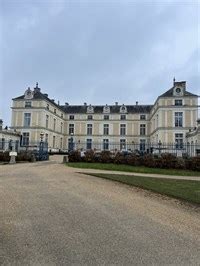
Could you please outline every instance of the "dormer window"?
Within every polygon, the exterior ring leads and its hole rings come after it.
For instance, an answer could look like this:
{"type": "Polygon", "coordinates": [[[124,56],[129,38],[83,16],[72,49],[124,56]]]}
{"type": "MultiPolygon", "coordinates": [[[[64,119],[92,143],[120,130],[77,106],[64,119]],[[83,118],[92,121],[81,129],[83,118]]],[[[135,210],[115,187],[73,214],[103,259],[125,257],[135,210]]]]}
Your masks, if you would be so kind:
{"type": "Polygon", "coordinates": [[[126,106],[122,105],[120,108],[120,113],[127,113],[127,109],[126,106]]]}
{"type": "Polygon", "coordinates": [[[94,109],[90,104],[87,108],[87,113],[93,113],[94,111],[94,109]]]}
{"type": "Polygon", "coordinates": [[[107,105],[103,107],[103,113],[110,113],[110,107],[106,104],[107,105]]]}
{"type": "Polygon", "coordinates": [[[24,98],[27,99],[32,99],[33,97],[33,91],[30,90],[30,87],[27,87],[29,88],[25,91],[24,98]]]}

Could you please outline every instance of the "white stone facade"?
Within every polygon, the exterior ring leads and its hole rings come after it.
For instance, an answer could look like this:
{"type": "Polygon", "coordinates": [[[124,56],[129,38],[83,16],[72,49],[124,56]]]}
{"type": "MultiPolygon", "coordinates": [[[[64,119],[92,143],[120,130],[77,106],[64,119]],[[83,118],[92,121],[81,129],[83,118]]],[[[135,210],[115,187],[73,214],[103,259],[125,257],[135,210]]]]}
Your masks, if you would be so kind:
{"type": "Polygon", "coordinates": [[[124,104],[120,105],[116,103],[113,105],[106,104],[101,106],[84,104],[75,106],[67,104],[63,105],[59,105],[49,98],[47,94],[42,93],[38,85],[32,90],[26,90],[24,95],[13,99],[12,114],[12,123],[11,128],[19,131],[22,136],[22,143],[26,144],[27,142],[32,143],[40,141],[41,133],[44,134],[44,140],[48,141],[50,149],[60,150],[68,150],[71,139],[76,143],[76,148],[94,148],[99,149],[111,147],[110,143],[119,143],[119,149],[125,146],[137,143],[142,145],[148,143],[183,143],[187,142],[186,133],[196,125],[198,110],[198,96],[186,91],[186,82],[174,82],[173,87],[163,94],[159,96],[153,105],[139,105],[138,103],[131,105],[124,104]]]}

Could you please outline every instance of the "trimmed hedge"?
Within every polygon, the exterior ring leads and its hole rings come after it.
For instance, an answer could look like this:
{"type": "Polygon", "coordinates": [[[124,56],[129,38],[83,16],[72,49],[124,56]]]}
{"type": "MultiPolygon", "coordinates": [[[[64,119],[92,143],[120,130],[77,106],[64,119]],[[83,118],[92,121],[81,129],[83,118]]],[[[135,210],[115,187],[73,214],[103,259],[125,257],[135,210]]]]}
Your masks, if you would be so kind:
{"type": "Polygon", "coordinates": [[[94,162],[109,163],[122,164],[126,164],[134,166],[144,166],[152,168],[175,169],[185,169],[197,171],[200,171],[200,157],[184,158],[177,157],[174,155],[168,153],[164,153],[160,156],[156,156],[148,154],[143,156],[140,156],[136,154],[124,154],[120,152],[113,154],[109,151],[101,151],[100,153],[96,153],[92,150],[85,152],[85,156],[81,158],[81,153],[78,151],[74,151],[70,152],[69,157],[69,162],[94,162]]]}

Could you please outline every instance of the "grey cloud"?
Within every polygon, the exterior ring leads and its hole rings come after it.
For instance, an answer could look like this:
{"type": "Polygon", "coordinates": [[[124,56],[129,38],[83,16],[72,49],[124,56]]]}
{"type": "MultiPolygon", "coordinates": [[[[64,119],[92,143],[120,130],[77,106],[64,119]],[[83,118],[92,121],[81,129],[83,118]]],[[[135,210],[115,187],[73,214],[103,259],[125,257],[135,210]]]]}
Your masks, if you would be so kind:
{"type": "Polygon", "coordinates": [[[62,1],[57,4],[53,1],[42,1],[14,2],[4,1],[2,6],[3,10],[1,17],[3,22],[2,33],[3,39],[0,46],[3,56],[1,62],[1,90],[5,96],[1,102],[0,116],[9,123],[10,119],[8,107],[11,103],[11,98],[22,94],[27,86],[34,86],[37,80],[44,91],[62,102],[67,101],[74,104],[79,104],[84,102],[97,103],[112,103],[116,101],[123,103],[133,103],[137,100],[142,103],[152,103],[158,96],[170,87],[174,75],[179,79],[186,79],[194,93],[198,92],[199,87],[198,58],[195,53],[198,48],[197,33],[198,23],[197,19],[198,15],[196,4],[168,1],[164,3],[159,2],[119,1],[102,2],[82,1],[62,1]]]}

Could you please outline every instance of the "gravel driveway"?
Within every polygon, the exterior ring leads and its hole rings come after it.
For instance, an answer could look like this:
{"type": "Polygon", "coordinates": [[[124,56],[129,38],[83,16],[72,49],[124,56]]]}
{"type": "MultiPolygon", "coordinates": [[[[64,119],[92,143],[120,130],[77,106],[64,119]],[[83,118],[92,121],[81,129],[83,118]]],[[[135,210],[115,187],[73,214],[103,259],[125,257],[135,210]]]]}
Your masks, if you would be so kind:
{"type": "Polygon", "coordinates": [[[178,201],[157,195],[111,181],[76,173],[76,169],[69,168],[55,161],[0,166],[0,265],[199,265],[200,259],[200,214],[199,209],[184,205],[178,201]]]}

